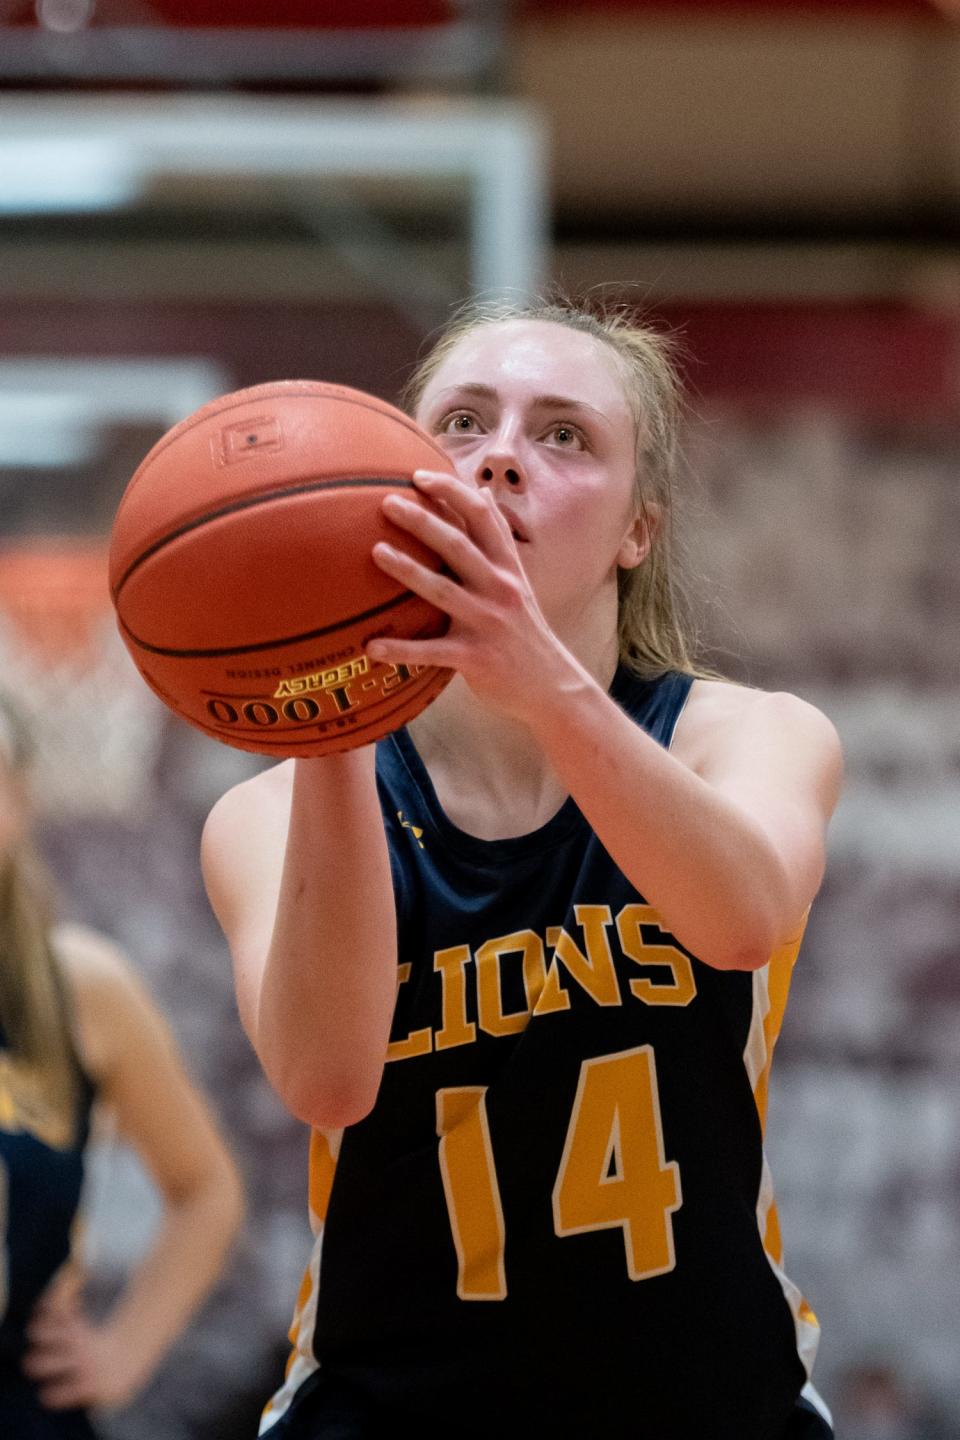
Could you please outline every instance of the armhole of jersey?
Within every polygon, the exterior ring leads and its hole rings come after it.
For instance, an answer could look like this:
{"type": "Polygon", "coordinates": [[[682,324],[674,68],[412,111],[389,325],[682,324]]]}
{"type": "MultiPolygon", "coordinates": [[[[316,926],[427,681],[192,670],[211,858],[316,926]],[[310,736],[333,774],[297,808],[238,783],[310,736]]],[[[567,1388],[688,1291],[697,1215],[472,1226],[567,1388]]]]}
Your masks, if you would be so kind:
{"type": "Polygon", "coordinates": [[[676,688],[681,692],[679,699],[675,704],[674,713],[665,730],[662,743],[667,750],[671,749],[677,725],[685,709],[692,691],[695,676],[679,672],[675,679],[676,688]]]}
{"type": "Polygon", "coordinates": [[[407,917],[409,906],[409,889],[403,863],[398,854],[394,843],[395,827],[391,825],[387,831],[387,840],[397,919],[398,928],[403,924],[407,917]]]}
{"type": "Polygon", "coordinates": [[[392,770],[400,758],[392,747],[396,736],[388,736],[377,744],[377,784],[381,810],[387,844],[398,927],[406,921],[410,906],[410,880],[407,873],[407,858],[403,852],[405,838],[400,822],[402,801],[397,797],[392,770]]]}

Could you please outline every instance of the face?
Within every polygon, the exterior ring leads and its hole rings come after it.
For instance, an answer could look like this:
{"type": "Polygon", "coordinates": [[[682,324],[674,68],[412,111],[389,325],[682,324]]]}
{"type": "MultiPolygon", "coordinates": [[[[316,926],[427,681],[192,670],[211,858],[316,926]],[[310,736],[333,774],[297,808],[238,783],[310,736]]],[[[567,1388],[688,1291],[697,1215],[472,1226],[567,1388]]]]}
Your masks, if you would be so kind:
{"type": "Polygon", "coordinates": [[[547,616],[557,623],[593,601],[616,609],[617,568],[638,565],[649,549],[643,522],[637,515],[635,484],[635,423],[614,357],[594,337],[553,322],[518,320],[482,325],[467,334],[443,360],[426,387],[416,415],[420,423],[439,439],[463,481],[489,488],[512,528],[522,563],[547,616]]]}

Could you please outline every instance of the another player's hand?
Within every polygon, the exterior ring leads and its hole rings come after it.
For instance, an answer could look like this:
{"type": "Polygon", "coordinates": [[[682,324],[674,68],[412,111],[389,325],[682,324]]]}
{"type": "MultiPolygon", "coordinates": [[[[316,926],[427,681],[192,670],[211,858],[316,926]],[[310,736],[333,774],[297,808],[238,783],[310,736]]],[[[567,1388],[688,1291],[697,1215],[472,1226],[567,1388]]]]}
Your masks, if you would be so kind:
{"type": "Polygon", "coordinates": [[[126,1373],[125,1350],[121,1337],[111,1333],[109,1325],[96,1325],[84,1314],[76,1285],[54,1282],[35,1307],[27,1332],[28,1347],[22,1362],[24,1373],[37,1384],[40,1403],[52,1410],[86,1407],[109,1408],[121,1406],[131,1399],[137,1387],[137,1377],[126,1373]]]}
{"type": "Polygon", "coordinates": [[[366,647],[371,658],[386,663],[427,664],[459,670],[478,698],[522,720],[536,712],[564,649],[545,618],[521,563],[517,542],[492,493],[443,472],[419,471],[413,476],[418,490],[432,504],[425,506],[396,493],[384,498],[383,511],[391,522],[414,536],[440,557],[449,573],[438,573],[383,541],[373,547],[373,559],[388,574],[450,616],[450,627],[443,636],[424,640],[377,638],[366,647]]]}

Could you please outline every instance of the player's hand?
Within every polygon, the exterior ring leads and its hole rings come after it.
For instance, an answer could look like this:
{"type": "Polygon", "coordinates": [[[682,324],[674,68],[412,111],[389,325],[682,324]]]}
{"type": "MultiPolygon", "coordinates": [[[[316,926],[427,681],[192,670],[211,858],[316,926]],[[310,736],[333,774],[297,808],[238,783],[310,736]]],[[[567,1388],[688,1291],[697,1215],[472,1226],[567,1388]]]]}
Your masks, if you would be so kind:
{"type": "Polygon", "coordinates": [[[28,1346],[22,1362],[24,1373],[37,1384],[40,1402],[50,1410],[84,1407],[111,1408],[128,1403],[137,1388],[136,1376],[126,1373],[122,1337],[112,1334],[109,1325],[95,1325],[83,1312],[77,1286],[55,1281],[35,1307],[27,1332],[28,1346]]]}
{"type": "Polygon", "coordinates": [[[413,477],[418,490],[429,506],[395,493],[384,498],[383,511],[388,520],[420,540],[443,561],[447,573],[438,573],[383,541],[373,547],[374,562],[397,581],[450,616],[450,625],[444,636],[422,640],[381,637],[368,643],[367,654],[383,663],[425,664],[459,670],[478,698],[523,721],[540,707],[564,649],[545,618],[521,563],[517,543],[491,492],[443,472],[419,471],[413,477]]]}

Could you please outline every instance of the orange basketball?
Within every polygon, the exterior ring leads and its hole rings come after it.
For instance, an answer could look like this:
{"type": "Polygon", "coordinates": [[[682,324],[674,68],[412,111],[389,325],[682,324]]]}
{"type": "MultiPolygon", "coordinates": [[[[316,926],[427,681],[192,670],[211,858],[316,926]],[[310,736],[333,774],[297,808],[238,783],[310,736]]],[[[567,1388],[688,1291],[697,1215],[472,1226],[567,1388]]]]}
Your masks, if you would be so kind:
{"type": "Polygon", "coordinates": [[[381,515],[382,498],[393,489],[416,493],[411,478],[416,468],[452,469],[443,451],[408,416],[376,397],[346,387],[310,381],[276,381],[218,397],[173,428],[151,449],[130,481],[114,519],[109,560],[110,586],[121,634],[143,678],[173,711],[209,735],[241,749],[277,756],[315,756],[349,749],[377,739],[416,716],[447,684],[453,672],[432,667],[382,665],[368,658],[364,648],[374,636],[431,637],[444,633],[448,617],[380,571],[370,555],[374,542],[384,538],[436,569],[439,559],[381,515]]]}

